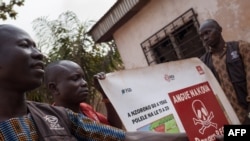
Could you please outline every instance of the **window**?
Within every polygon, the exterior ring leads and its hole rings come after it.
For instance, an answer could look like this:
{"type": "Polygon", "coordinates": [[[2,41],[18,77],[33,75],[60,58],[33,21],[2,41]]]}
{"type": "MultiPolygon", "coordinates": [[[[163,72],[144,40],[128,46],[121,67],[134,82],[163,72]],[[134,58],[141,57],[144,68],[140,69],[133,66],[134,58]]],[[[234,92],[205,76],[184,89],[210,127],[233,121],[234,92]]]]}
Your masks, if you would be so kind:
{"type": "Polygon", "coordinates": [[[146,58],[149,65],[162,63],[165,62],[172,61],[189,58],[192,57],[200,57],[206,50],[202,43],[202,42],[199,37],[198,30],[199,24],[193,9],[190,9],[187,11],[179,17],[167,25],[143,42],[141,44],[144,53],[146,58]]]}

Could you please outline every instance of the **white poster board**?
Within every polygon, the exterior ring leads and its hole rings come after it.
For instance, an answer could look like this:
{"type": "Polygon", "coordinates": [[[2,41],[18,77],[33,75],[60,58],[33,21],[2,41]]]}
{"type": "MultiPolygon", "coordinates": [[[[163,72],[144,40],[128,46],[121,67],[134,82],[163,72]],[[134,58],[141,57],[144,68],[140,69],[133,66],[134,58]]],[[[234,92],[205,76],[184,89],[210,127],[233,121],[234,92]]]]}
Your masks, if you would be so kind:
{"type": "Polygon", "coordinates": [[[127,131],[146,130],[150,130],[162,132],[186,132],[190,135],[190,139],[198,140],[211,138],[216,134],[223,134],[223,124],[239,124],[239,121],[235,113],[227,99],[219,84],[209,69],[197,58],[192,58],[183,60],[176,61],[140,68],[120,71],[106,74],[106,80],[99,80],[100,84],[118,113],[127,131]],[[226,120],[220,120],[226,117],[226,120]],[[204,117],[208,119],[205,121],[204,117]]]}

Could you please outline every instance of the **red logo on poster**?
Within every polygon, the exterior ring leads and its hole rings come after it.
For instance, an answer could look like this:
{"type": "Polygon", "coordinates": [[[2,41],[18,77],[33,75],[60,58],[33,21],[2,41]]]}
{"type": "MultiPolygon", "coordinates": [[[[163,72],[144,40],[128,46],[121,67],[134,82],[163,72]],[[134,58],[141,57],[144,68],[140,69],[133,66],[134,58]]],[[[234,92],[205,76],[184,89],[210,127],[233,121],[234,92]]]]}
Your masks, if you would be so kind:
{"type": "Polygon", "coordinates": [[[201,66],[196,66],[196,68],[200,75],[204,74],[204,72],[201,66]]]}
{"type": "Polygon", "coordinates": [[[190,141],[197,141],[206,140],[215,141],[215,135],[223,135],[224,130],[223,128],[225,124],[229,124],[224,114],[224,112],[220,107],[220,105],[217,100],[208,82],[205,82],[173,92],[169,93],[170,98],[178,114],[186,132],[189,137],[190,141]]]}

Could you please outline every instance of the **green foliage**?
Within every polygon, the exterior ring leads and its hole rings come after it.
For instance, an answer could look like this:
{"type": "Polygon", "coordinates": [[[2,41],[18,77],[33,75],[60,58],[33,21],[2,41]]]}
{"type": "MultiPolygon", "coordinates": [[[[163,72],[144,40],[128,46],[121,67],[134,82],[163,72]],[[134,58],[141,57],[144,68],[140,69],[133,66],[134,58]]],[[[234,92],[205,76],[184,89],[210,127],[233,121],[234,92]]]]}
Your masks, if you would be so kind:
{"type": "Polygon", "coordinates": [[[17,13],[14,9],[15,6],[18,6],[19,7],[24,5],[24,1],[26,0],[10,0],[10,2],[8,3],[3,2],[0,0],[0,19],[5,20],[7,20],[9,18],[16,19],[17,13]]]}
{"type": "MultiPolygon", "coordinates": [[[[84,72],[86,75],[86,80],[89,84],[90,94],[89,103],[94,103],[94,98],[97,93],[93,86],[93,75],[99,72],[103,71],[107,73],[120,69],[123,69],[122,62],[118,52],[116,46],[113,41],[106,43],[96,44],[92,39],[90,35],[88,35],[87,31],[93,22],[94,21],[89,21],[82,23],[73,12],[69,11],[63,13],[55,20],[48,20],[47,17],[42,17],[38,18],[33,21],[33,28],[38,38],[38,46],[41,51],[46,55],[46,64],[53,61],[65,59],[74,61],[78,63],[82,67],[84,72]]],[[[34,91],[28,93],[28,99],[37,101],[46,102],[51,102],[51,99],[49,95],[45,94],[46,91],[44,86],[34,91]]]]}

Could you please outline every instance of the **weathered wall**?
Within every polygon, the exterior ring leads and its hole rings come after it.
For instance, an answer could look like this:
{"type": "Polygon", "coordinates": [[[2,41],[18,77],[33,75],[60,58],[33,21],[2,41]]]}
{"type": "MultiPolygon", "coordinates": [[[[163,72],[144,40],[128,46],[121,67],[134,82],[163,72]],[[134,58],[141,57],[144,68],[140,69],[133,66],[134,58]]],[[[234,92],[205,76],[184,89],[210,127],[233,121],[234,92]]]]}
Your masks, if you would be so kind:
{"type": "Polygon", "coordinates": [[[212,18],[217,20],[221,24],[223,28],[223,33],[225,40],[237,40],[242,39],[250,42],[250,13],[250,0],[151,0],[140,12],[131,19],[123,26],[114,33],[114,37],[126,69],[147,66],[147,63],[140,44],[146,39],[173,20],[192,7],[198,15],[198,19],[200,23],[204,20],[208,18],[212,18]]]}

